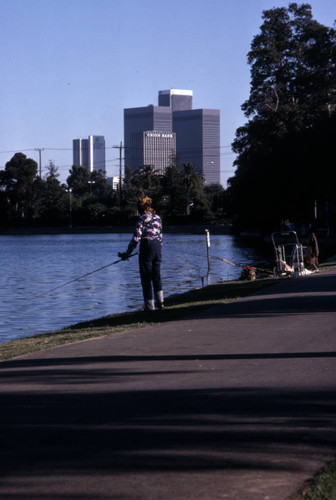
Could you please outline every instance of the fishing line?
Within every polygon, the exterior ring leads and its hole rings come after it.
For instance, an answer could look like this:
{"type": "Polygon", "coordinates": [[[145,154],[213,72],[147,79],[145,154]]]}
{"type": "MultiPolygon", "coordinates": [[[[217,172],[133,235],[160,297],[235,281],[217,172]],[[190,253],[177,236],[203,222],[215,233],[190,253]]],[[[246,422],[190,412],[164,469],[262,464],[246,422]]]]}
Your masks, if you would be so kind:
{"type": "MultiPolygon", "coordinates": [[[[120,258],[120,259],[94,270],[87,273],[81,276],[71,280],[58,286],[53,288],[48,291],[41,294],[33,297],[35,299],[39,298],[48,294],[56,290],[69,284],[77,281],[104,269],[111,266],[116,264],[124,260],[120,258]]],[[[137,253],[132,254],[127,257],[127,260],[132,257],[136,256],[140,252],[135,252],[137,253]]]]}

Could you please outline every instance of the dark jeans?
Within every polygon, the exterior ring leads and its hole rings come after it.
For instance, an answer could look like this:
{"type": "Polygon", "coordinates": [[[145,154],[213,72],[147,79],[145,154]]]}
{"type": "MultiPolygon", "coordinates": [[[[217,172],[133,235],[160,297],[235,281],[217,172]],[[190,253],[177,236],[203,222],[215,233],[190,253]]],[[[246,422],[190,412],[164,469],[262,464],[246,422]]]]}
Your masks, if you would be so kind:
{"type": "Polygon", "coordinates": [[[161,263],[161,244],[156,240],[143,239],[140,243],[139,266],[144,300],[153,300],[153,291],[158,292],[162,290],[162,283],[160,271],[161,263]]]}

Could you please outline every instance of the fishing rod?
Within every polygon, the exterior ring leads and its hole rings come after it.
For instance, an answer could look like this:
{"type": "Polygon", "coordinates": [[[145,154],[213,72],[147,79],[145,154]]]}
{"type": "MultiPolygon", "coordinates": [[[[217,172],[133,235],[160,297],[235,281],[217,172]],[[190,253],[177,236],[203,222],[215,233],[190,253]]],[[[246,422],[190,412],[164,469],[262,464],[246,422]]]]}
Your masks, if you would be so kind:
{"type": "Polygon", "coordinates": [[[210,256],[214,258],[215,258],[215,259],[223,261],[234,266],[241,267],[247,267],[241,264],[234,263],[226,259],[222,258],[212,255],[210,256]]]}
{"type": "Polygon", "coordinates": [[[220,260],[229,264],[235,266],[243,268],[253,267],[254,269],[265,272],[271,272],[271,271],[267,269],[261,268],[255,266],[251,266],[240,264],[235,263],[223,258],[215,256],[212,255],[213,258],[220,260]]]}
{"type": "MultiPolygon", "coordinates": [[[[104,269],[111,266],[116,264],[124,260],[126,260],[121,258],[120,259],[89,272],[81,276],[71,280],[58,286],[53,288],[48,291],[41,294],[33,297],[34,299],[39,298],[52,292],[60,288],[77,281],[104,269]]],[[[127,260],[132,257],[136,256],[140,252],[135,252],[137,253],[132,254],[127,257],[127,260]]]]}

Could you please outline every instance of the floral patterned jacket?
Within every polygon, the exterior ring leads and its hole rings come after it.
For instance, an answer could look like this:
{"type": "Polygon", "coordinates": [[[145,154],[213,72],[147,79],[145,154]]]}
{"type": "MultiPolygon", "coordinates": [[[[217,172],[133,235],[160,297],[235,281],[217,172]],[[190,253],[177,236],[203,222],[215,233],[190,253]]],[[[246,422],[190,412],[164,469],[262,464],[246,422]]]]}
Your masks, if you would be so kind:
{"type": "Polygon", "coordinates": [[[137,221],[134,234],[130,242],[126,254],[130,255],[136,247],[139,241],[143,238],[153,240],[157,240],[162,246],[162,223],[161,219],[158,215],[148,211],[141,215],[140,216],[137,221]]]}

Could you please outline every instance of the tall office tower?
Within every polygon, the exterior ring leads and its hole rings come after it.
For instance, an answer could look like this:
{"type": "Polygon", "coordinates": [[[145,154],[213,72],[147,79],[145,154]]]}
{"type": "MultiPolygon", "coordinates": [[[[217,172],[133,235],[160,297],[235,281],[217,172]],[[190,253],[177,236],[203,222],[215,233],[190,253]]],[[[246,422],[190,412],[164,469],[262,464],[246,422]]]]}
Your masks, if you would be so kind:
{"type": "Polygon", "coordinates": [[[89,158],[88,156],[89,164],[89,168],[90,172],[96,171],[97,172],[101,171],[105,176],[106,172],[106,166],[105,145],[105,141],[104,136],[98,136],[92,135],[88,137],[89,147],[89,158]]]}
{"type": "Polygon", "coordinates": [[[73,165],[80,165],[90,170],[90,172],[96,171],[97,172],[102,171],[105,176],[105,167],[106,162],[105,157],[105,141],[104,136],[99,136],[91,135],[86,139],[77,139],[73,140],[73,165]]]}
{"type": "Polygon", "coordinates": [[[88,140],[86,139],[74,139],[73,142],[73,165],[77,165],[84,166],[88,169],[88,140]]]}
{"type": "Polygon", "coordinates": [[[162,174],[165,170],[171,164],[172,158],[175,154],[176,142],[175,135],[172,130],[172,112],[170,107],[148,105],[147,107],[132,108],[124,109],[124,135],[125,157],[125,166],[135,170],[140,168],[145,165],[151,165],[162,174]]]}
{"type": "Polygon", "coordinates": [[[170,89],[159,91],[158,101],[159,106],[150,105],[146,107],[124,109],[124,129],[125,165],[135,170],[145,165],[153,165],[155,169],[163,173],[168,166],[172,165],[173,158],[177,157],[178,164],[182,167],[183,163],[193,163],[198,172],[202,174],[206,183],[220,183],[220,111],[213,109],[192,109],[193,92],[189,90],[170,89]]]}
{"type": "Polygon", "coordinates": [[[206,184],[216,183],[220,183],[220,114],[219,110],[211,109],[196,109],[198,110],[180,111],[173,112],[173,130],[176,134],[176,153],[178,162],[181,166],[184,163],[193,163],[197,171],[202,174],[206,184]]]}
{"type": "Polygon", "coordinates": [[[193,92],[190,90],[171,89],[169,90],[163,90],[159,91],[158,102],[159,106],[167,106],[171,107],[173,112],[175,111],[190,110],[192,109],[192,104],[193,92]]]}

